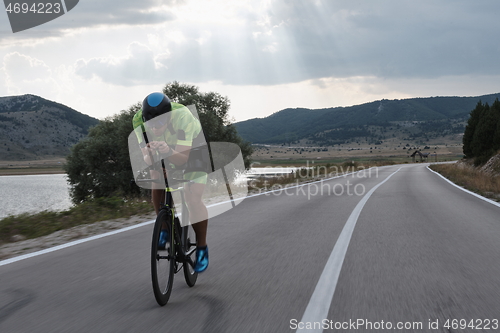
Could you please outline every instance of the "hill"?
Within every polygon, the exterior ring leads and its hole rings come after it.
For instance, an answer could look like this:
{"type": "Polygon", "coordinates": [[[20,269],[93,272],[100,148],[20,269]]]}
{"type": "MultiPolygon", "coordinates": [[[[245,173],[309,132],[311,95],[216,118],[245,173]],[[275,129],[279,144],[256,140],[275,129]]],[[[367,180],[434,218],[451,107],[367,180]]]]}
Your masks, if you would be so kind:
{"type": "Polygon", "coordinates": [[[38,96],[28,94],[20,96],[0,97],[0,160],[4,161],[25,160],[33,160],[54,157],[66,156],[69,152],[69,148],[87,135],[89,128],[97,124],[99,120],[83,114],[64,105],[44,99],[38,96]]]}
{"type": "Polygon", "coordinates": [[[416,98],[397,100],[381,100],[354,106],[319,109],[314,110],[302,108],[288,109],[282,110],[264,118],[257,118],[241,122],[235,123],[238,132],[244,139],[253,143],[269,144],[296,143],[304,143],[322,146],[329,146],[345,144],[352,142],[371,144],[380,144],[390,138],[410,141],[416,143],[437,143],[451,137],[453,142],[460,142],[470,112],[480,100],[484,103],[492,104],[496,98],[500,98],[500,93],[473,97],[440,97],[416,98]]]}

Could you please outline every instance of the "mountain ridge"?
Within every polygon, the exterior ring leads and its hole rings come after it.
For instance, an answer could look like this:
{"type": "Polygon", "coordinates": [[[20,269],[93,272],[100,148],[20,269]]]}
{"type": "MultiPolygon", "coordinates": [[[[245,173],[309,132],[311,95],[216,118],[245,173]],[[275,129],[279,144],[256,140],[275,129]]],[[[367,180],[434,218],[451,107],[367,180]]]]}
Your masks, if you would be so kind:
{"type": "Polygon", "coordinates": [[[79,112],[65,105],[45,99],[39,96],[28,94],[27,95],[0,97],[0,160],[33,160],[51,157],[62,157],[68,155],[70,147],[86,136],[90,127],[95,126],[99,120],[79,112]]]}

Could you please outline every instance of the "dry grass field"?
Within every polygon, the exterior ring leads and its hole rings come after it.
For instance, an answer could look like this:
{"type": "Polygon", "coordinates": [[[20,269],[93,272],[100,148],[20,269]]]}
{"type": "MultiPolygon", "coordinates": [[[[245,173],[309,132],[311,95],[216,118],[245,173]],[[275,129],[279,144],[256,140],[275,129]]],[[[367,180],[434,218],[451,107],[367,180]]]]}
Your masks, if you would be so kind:
{"type": "Polygon", "coordinates": [[[488,170],[484,166],[480,168],[472,166],[472,162],[462,161],[452,164],[447,164],[431,165],[432,169],[438,172],[456,184],[479,194],[497,201],[500,201],[500,155],[498,155],[492,159],[490,165],[493,164],[492,170],[488,170]]]}
{"type": "MultiPolygon", "coordinates": [[[[255,151],[251,158],[254,162],[254,166],[261,166],[282,164],[283,165],[296,165],[298,166],[313,162],[318,163],[342,163],[348,161],[364,162],[391,161],[397,163],[410,163],[414,160],[409,156],[418,149],[423,153],[429,153],[428,162],[437,162],[457,160],[463,157],[462,144],[451,144],[420,146],[413,145],[391,144],[393,145],[364,146],[360,145],[327,147],[306,147],[278,145],[254,146],[255,151]]],[[[416,162],[420,161],[417,157],[416,162]]]]}
{"type": "Polygon", "coordinates": [[[20,175],[43,174],[58,174],[65,173],[62,167],[65,162],[65,158],[55,158],[51,159],[45,159],[25,161],[0,161],[0,175],[20,175]]]}

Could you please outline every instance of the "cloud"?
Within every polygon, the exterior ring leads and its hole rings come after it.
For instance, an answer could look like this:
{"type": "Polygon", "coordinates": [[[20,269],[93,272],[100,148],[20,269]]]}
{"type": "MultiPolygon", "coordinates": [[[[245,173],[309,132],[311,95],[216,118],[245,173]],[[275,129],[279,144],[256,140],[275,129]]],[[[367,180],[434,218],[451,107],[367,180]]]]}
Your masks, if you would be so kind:
{"type": "Polygon", "coordinates": [[[183,31],[185,40],[174,45],[169,45],[170,57],[164,64],[169,67],[168,76],[192,82],[220,81],[227,84],[246,85],[269,85],[290,83],[313,79],[358,77],[399,78],[432,78],[457,75],[494,75],[500,73],[500,64],[497,60],[498,48],[494,42],[500,27],[500,22],[495,16],[500,9],[500,3],[470,2],[400,1],[370,2],[318,0],[303,1],[273,0],[269,2],[262,12],[248,11],[247,15],[239,14],[241,21],[237,24],[226,26],[213,22],[203,23],[203,30],[210,33],[204,35],[195,22],[176,22],[175,26],[183,31]]]}
{"type": "MultiPolygon", "coordinates": [[[[103,56],[97,53],[78,55],[87,58],[78,61],[75,67],[76,75],[87,80],[96,77],[107,83],[124,86],[164,83],[174,80],[196,83],[215,81],[230,85],[274,85],[314,80],[320,86],[323,79],[335,78],[370,77],[381,79],[428,79],[444,77],[500,74],[499,50],[495,42],[500,26],[496,16],[500,9],[500,2],[440,1],[423,0],[418,2],[404,0],[384,1],[320,0],[302,1],[274,0],[229,2],[225,1],[173,1],[147,0],[142,2],[125,0],[117,4],[104,1],[88,0],[81,2],[68,14],[53,22],[51,34],[69,28],[101,26],[101,29],[74,30],[83,32],[68,36],[67,45],[78,42],[87,45],[83,37],[101,38],[110,42],[99,46],[104,54],[112,51],[115,56],[103,56]],[[109,26],[129,26],[123,29],[102,29],[109,26]],[[127,40],[128,50],[119,45],[123,39],[127,40]],[[126,55],[118,58],[115,52],[121,52],[126,55]],[[146,28],[136,26],[151,24],[146,28]]],[[[34,30],[33,34],[42,32],[34,30]]]]}
{"type": "Polygon", "coordinates": [[[50,76],[51,72],[49,67],[42,61],[32,57],[21,54],[17,52],[6,54],[3,59],[3,63],[6,73],[10,80],[17,82],[28,81],[32,81],[46,78],[50,76]]]}
{"type": "Polygon", "coordinates": [[[231,84],[258,84],[269,85],[332,77],[342,78],[364,76],[383,78],[434,78],[443,76],[481,74],[500,74],[500,64],[497,60],[498,49],[494,41],[500,28],[500,21],[496,19],[496,14],[500,9],[500,4],[471,2],[399,1],[372,2],[318,0],[312,1],[273,0],[258,16],[254,11],[248,14],[244,23],[231,28],[205,25],[203,29],[211,31],[211,38],[205,38],[202,46],[196,42],[198,37],[188,35],[186,42],[171,48],[171,57],[168,61],[171,75],[195,82],[216,80],[231,84]]]}
{"type": "Polygon", "coordinates": [[[169,55],[166,53],[155,56],[151,50],[146,46],[137,42],[129,44],[127,56],[119,58],[113,57],[97,58],[93,58],[89,60],[78,60],[75,66],[75,73],[84,79],[88,80],[96,77],[100,78],[103,82],[124,86],[130,86],[146,84],[165,83],[165,78],[167,75],[167,68],[164,64],[169,55]]]}
{"type": "Polygon", "coordinates": [[[365,2],[320,0],[308,2],[277,0],[272,2],[268,10],[270,19],[267,27],[272,33],[277,44],[275,56],[284,58],[290,49],[294,50],[295,63],[302,71],[297,73],[304,78],[363,76],[372,75],[379,77],[437,77],[445,75],[459,75],[473,73],[485,74],[489,73],[496,74],[500,72],[500,64],[496,61],[498,50],[493,41],[500,28],[500,22],[494,18],[500,7],[500,3],[482,2],[422,1],[417,2],[405,1],[365,2]]]}
{"type": "Polygon", "coordinates": [[[37,93],[49,91],[56,92],[59,88],[57,83],[53,76],[51,69],[41,60],[16,52],[6,54],[3,58],[2,70],[3,74],[4,82],[8,94],[18,94],[24,91],[29,91],[33,93],[37,93]]]}

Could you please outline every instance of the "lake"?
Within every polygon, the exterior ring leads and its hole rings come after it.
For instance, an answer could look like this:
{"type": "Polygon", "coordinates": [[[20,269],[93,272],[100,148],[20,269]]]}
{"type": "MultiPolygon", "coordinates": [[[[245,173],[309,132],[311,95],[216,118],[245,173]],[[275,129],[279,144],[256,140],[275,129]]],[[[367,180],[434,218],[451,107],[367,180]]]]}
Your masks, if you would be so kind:
{"type": "Polygon", "coordinates": [[[65,174],[52,174],[50,175],[34,175],[12,176],[0,176],[0,219],[10,215],[15,215],[27,212],[34,213],[45,210],[54,211],[60,211],[70,208],[72,205],[69,194],[69,188],[65,174]]]}

